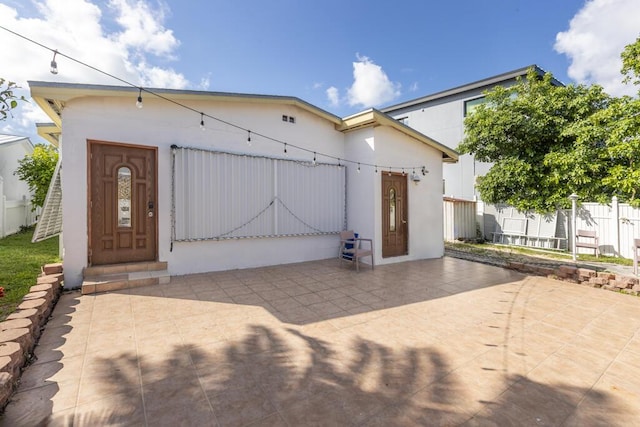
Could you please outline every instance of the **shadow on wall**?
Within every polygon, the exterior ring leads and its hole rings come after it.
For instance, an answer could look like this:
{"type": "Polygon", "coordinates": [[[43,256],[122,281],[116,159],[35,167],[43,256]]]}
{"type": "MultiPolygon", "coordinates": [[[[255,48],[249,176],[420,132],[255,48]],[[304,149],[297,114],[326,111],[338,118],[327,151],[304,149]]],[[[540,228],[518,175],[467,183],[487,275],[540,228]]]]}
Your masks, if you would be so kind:
{"type": "MultiPolygon", "coordinates": [[[[504,385],[492,400],[473,401],[468,384],[473,381],[453,371],[444,354],[432,347],[395,349],[363,338],[349,343],[330,343],[294,329],[276,329],[254,325],[244,337],[232,344],[225,342],[213,347],[176,346],[167,358],[142,357],[139,365],[135,353],[100,359],[98,369],[111,375],[96,379],[98,389],[106,396],[104,410],[100,404],[78,406],[74,425],[146,424],[152,425],[243,425],[256,422],[260,425],[356,425],[371,426],[456,425],[466,422],[470,425],[559,425],[569,419],[577,425],[607,425],[607,414],[617,410],[612,400],[603,394],[575,387],[540,384],[521,376],[495,372],[504,385]],[[573,413],[575,407],[586,395],[602,412],[587,415],[573,413]]],[[[65,421],[57,418],[53,422],[65,421]]]]}

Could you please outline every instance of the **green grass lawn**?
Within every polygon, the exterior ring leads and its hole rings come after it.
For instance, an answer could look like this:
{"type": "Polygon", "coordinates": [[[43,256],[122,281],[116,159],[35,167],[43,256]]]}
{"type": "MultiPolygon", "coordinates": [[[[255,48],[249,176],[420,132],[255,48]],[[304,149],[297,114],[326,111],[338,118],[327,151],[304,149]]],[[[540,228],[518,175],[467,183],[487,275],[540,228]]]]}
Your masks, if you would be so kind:
{"type": "MultiPolygon", "coordinates": [[[[572,254],[568,252],[562,251],[544,250],[527,247],[503,245],[489,243],[475,244],[477,243],[446,242],[445,246],[459,250],[463,250],[480,255],[487,252],[502,253],[506,255],[520,255],[537,257],[555,260],[564,260],[568,261],[572,260],[572,254]]],[[[600,255],[597,259],[595,255],[587,254],[578,254],[578,261],[582,262],[597,263],[605,263],[631,266],[634,262],[630,259],[600,255]]]]}
{"type": "Polygon", "coordinates": [[[4,320],[7,316],[13,312],[22,299],[29,291],[30,287],[36,284],[36,278],[40,274],[42,265],[61,261],[58,255],[58,236],[38,243],[31,243],[33,227],[19,233],[0,239],[0,284],[5,290],[5,296],[0,299],[0,320],[4,320]]]}

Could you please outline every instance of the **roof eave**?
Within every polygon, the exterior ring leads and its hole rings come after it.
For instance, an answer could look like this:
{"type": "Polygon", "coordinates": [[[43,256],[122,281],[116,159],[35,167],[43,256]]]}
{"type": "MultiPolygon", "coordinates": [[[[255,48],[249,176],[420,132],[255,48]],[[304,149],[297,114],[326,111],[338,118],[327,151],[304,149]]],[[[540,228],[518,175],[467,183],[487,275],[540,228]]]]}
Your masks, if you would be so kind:
{"type": "MultiPolygon", "coordinates": [[[[140,89],[136,87],[97,85],[34,81],[28,81],[32,97],[51,119],[60,127],[61,119],[60,115],[51,105],[51,101],[56,101],[62,105],[72,99],[87,96],[116,97],[125,97],[129,96],[135,98],[140,89]]],[[[241,102],[292,105],[316,115],[337,125],[341,123],[340,118],[299,98],[286,96],[243,94],[220,92],[212,92],[185,90],[148,88],[143,90],[143,96],[152,96],[156,94],[162,97],[180,101],[199,100],[214,100],[220,102],[241,102]]]]}
{"type": "Polygon", "coordinates": [[[365,127],[374,126],[388,126],[393,128],[408,136],[417,140],[440,151],[443,157],[443,162],[450,163],[454,163],[458,161],[459,155],[456,151],[412,128],[404,124],[399,122],[388,115],[376,109],[370,109],[359,113],[343,118],[343,125],[335,127],[337,130],[346,133],[365,127]]]}

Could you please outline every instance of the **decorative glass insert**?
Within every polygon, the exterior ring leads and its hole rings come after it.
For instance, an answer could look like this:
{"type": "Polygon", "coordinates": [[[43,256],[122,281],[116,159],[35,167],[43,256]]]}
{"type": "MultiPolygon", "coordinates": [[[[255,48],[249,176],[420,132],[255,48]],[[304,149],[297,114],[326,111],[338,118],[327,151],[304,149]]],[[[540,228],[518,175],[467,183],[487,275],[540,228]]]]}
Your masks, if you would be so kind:
{"type": "Polygon", "coordinates": [[[389,191],[389,231],[394,232],[396,231],[396,192],[394,188],[391,188],[389,191]]]}
{"type": "Polygon", "coordinates": [[[118,182],[118,227],[131,227],[131,170],[126,167],[120,167],[117,174],[118,182]]]}

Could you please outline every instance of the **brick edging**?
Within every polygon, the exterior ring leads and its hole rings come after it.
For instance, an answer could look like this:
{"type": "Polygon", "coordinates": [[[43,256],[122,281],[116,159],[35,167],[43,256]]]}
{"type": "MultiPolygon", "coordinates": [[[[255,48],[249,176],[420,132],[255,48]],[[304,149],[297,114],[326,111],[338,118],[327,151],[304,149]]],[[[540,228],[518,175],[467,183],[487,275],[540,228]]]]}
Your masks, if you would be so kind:
{"type": "Polygon", "coordinates": [[[507,262],[506,268],[526,273],[538,275],[574,283],[586,285],[592,287],[621,292],[633,295],[640,295],[640,279],[635,277],[628,276],[607,272],[599,272],[595,270],[586,268],[582,268],[569,265],[561,265],[556,268],[545,267],[515,262],[507,262]]]}
{"type": "Polygon", "coordinates": [[[555,279],[572,283],[587,285],[587,286],[625,293],[638,296],[640,293],[640,278],[608,272],[597,271],[593,269],[584,268],[570,265],[539,265],[522,262],[509,261],[504,259],[498,260],[471,253],[447,249],[444,255],[467,260],[488,264],[521,272],[555,279]]]}
{"type": "Polygon", "coordinates": [[[29,361],[40,334],[50,315],[63,289],[62,263],[43,265],[41,274],[37,279],[36,284],[31,287],[29,293],[23,297],[22,303],[18,306],[17,310],[8,316],[5,321],[0,322],[0,410],[3,410],[9,401],[18,383],[23,369],[29,361]]]}

